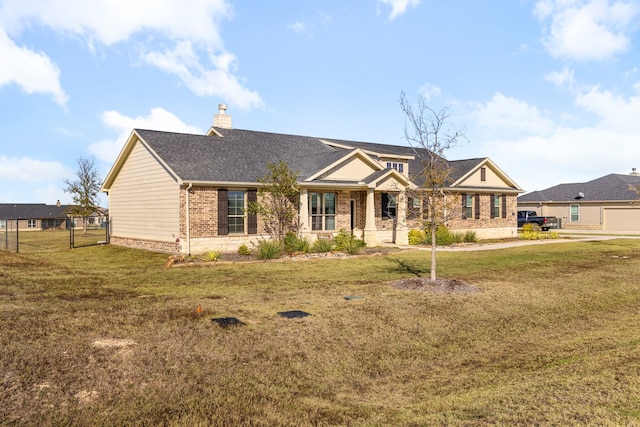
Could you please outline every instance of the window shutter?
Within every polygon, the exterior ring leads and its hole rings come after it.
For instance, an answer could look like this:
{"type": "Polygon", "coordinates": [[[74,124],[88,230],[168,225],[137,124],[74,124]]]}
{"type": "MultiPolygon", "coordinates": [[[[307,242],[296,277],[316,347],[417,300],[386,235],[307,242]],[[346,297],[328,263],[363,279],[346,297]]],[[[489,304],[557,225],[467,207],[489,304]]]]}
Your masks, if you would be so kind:
{"type": "Polygon", "coordinates": [[[229,235],[228,216],[228,189],[218,189],[218,235],[229,235]]]}
{"type": "Polygon", "coordinates": [[[381,217],[385,219],[385,216],[388,212],[389,197],[388,193],[382,193],[381,196],[381,206],[382,204],[381,213],[381,217]]]}
{"type": "Polygon", "coordinates": [[[493,219],[495,218],[495,208],[494,210],[495,204],[495,200],[496,196],[492,194],[490,196],[490,207],[491,205],[490,212],[490,218],[493,219]]]}
{"type": "Polygon", "coordinates": [[[407,197],[407,210],[406,208],[407,215],[407,219],[413,219],[417,216],[416,215],[414,204],[414,198],[412,197],[407,197]]]}
{"type": "Polygon", "coordinates": [[[506,218],[507,216],[507,198],[506,194],[503,194],[502,197],[502,218],[506,218]]]}
{"type": "Polygon", "coordinates": [[[476,194],[475,197],[475,219],[480,219],[480,194],[476,194]]]}
{"type": "MultiPolygon", "coordinates": [[[[248,234],[257,234],[257,213],[248,214],[248,234]]],[[[249,204],[257,202],[257,192],[255,189],[247,190],[247,199],[249,204]]]]}
{"type": "Polygon", "coordinates": [[[467,211],[467,194],[464,193],[460,196],[462,196],[462,219],[467,219],[466,213],[467,211]]]}

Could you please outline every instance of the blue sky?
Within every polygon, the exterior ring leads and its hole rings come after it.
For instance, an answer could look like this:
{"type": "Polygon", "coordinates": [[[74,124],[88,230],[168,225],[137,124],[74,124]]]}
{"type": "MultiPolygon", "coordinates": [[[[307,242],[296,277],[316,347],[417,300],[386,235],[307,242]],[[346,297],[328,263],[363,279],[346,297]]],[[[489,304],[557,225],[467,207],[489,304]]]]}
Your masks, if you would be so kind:
{"type": "Polygon", "coordinates": [[[133,128],[203,133],[210,127],[219,103],[226,103],[235,128],[403,145],[405,119],[398,103],[402,90],[414,101],[421,94],[434,110],[450,107],[450,125],[466,133],[467,140],[446,154],[450,160],[488,156],[526,191],[539,190],[559,183],[587,181],[611,173],[628,173],[640,164],[640,0],[455,0],[447,2],[431,0],[283,0],[278,2],[213,0],[91,0],[0,0],[0,203],[71,203],[71,195],[64,192],[64,179],[75,179],[78,158],[94,157],[98,169],[104,178],[133,128]]]}

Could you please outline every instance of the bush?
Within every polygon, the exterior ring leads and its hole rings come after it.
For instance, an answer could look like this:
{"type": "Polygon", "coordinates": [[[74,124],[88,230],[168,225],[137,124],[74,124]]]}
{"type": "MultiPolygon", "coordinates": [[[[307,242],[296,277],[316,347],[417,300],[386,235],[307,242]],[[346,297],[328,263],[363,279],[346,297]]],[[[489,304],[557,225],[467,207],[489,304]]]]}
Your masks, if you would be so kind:
{"type": "Polygon", "coordinates": [[[559,236],[557,232],[550,232],[546,233],[540,231],[538,224],[527,223],[523,225],[522,230],[520,237],[525,240],[553,239],[557,239],[559,236]]]}
{"type": "Polygon", "coordinates": [[[290,232],[285,235],[284,242],[285,250],[287,253],[300,252],[306,253],[310,251],[311,244],[308,238],[304,237],[298,237],[294,232],[290,232]]]}
{"type": "Polygon", "coordinates": [[[330,252],[333,250],[334,244],[332,240],[330,239],[317,239],[313,244],[311,247],[311,252],[317,253],[321,253],[330,252]]]}
{"type": "Polygon", "coordinates": [[[467,230],[464,235],[463,240],[465,243],[476,243],[478,240],[477,236],[475,231],[471,230],[467,230]]]}
{"type": "Polygon", "coordinates": [[[356,238],[352,233],[349,233],[344,230],[342,230],[335,236],[334,241],[337,250],[343,251],[350,255],[358,253],[362,248],[366,246],[364,240],[356,238]]]}
{"type": "Polygon", "coordinates": [[[201,256],[201,260],[208,262],[214,262],[218,261],[221,257],[222,255],[221,251],[217,250],[210,250],[206,252],[201,256]]]}
{"type": "Polygon", "coordinates": [[[282,254],[283,250],[283,245],[279,241],[275,240],[271,240],[261,239],[258,244],[257,258],[264,260],[273,259],[279,258],[282,254]]]}
{"type": "Polygon", "coordinates": [[[422,230],[413,229],[409,231],[408,236],[408,241],[410,245],[423,245],[428,244],[429,239],[428,239],[425,231],[423,230],[422,230]]]}
{"type": "Polygon", "coordinates": [[[238,249],[238,252],[236,252],[240,255],[250,255],[251,253],[247,245],[242,244],[238,249]]]}

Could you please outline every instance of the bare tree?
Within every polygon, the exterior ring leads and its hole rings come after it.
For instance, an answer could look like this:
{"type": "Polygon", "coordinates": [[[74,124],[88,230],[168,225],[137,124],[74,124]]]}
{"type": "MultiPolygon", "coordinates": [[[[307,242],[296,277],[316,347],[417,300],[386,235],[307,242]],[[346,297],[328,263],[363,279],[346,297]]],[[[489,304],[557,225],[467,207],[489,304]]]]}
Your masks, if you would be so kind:
{"type": "Polygon", "coordinates": [[[428,208],[426,214],[425,225],[431,236],[431,261],[430,276],[431,280],[436,280],[436,247],[437,243],[436,234],[438,226],[445,223],[455,209],[448,208],[448,204],[452,198],[446,196],[450,193],[447,189],[453,171],[445,157],[445,152],[456,146],[461,138],[466,138],[461,130],[451,130],[448,124],[451,114],[449,108],[445,107],[437,111],[429,107],[423,97],[419,96],[417,105],[412,106],[404,92],[401,92],[400,105],[407,118],[404,133],[407,141],[413,148],[422,168],[419,172],[418,189],[414,191],[415,196],[423,200],[428,208]]]}
{"type": "Polygon", "coordinates": [[[298,190],[297,180],[299,173],[291,170],[286,162],[281,161],[276,164],[269,163],[267,167],[268,171],[265,176],[257,179],[262,184],[258,189],[258,201],[249,203],[248,208],[249,213],[257,214],[263,219],[265,228],[270,235],[283,242],[286,234],[290,231],[297,232],[298,190]]]}
{"type": "Polygon", "coordinates": [[[83,226],[83,230],[86,235],[87,222],[86,217],[97,211],[98,207],[98,195],[102,181],[95,167],[95,160],[92,158],[80,158],[77,160],[78,168],[76,172],[76,180],[65,179],[66,188],[64,190],[72,195],[74,206],[69,213],[75,215],[80,215],[84,217],[83,226]]]}

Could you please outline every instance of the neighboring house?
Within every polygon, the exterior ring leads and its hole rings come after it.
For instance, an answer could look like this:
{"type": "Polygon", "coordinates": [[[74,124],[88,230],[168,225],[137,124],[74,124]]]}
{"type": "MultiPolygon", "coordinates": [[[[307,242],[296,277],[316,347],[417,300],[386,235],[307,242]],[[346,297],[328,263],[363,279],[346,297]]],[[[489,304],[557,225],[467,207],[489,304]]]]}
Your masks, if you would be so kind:
{"type": "MultiPolygon", "coordinates": [[[[219,114],[214,117],[214,124],[206,135],[198,135],[134,129],[106,178],[101,191],[108,193],[112,244],[172,252],[197,253],[212,249],[232,250],[266,236],[263,224],[257,216],[246,214],[247,203],[257,200],[258,178],[266,176],[268,163],[286,162],[291,170],[299,173],[299,232],[310,239],[329,237],[342,230],[352,232],[371,246],[384,242],[407,244],[409,228],[424,228],[423,222],[416,217],[413,207],[422,205],[407,196],[405,190],[415,188],[421,167],[413,147],[408,147],[231,129],[231,118],[221,104],[219,114]]],[[[449,162],[455,173],[449,187],[457,200],[453,201],[460,211],[448,224],[453,229],[474,230],[479,238],[514,237],[517,231],[516,211],[517,195],[523,191],[487,157],[449,162]]]]}
{"type": "Polygon", "coordinates": [[[17,222],[18,231],[34,231],[52,229],[67,229],[69,225],[69,218],[66,212],[73,206],[69,205],[61,205],[59,202],[55,205],[39,204],[20,204],[16,203],[0,204],[0,230],[10,229],[15,231],[17,222]]]}
{"type": "Polygon", "coordinates": [[[640,188],[640,176],[634,168],[631,174],[627,175],[619,174],[610,174],[587,182],[562,184],[539,191],[532,192],[518,197],[518,209],[534,210],[540,215],[558,217],[561,221],[561,227],[569,229],[580,229],[634,231],[640,231],[640,198],[638,192],[640,188]]]}

